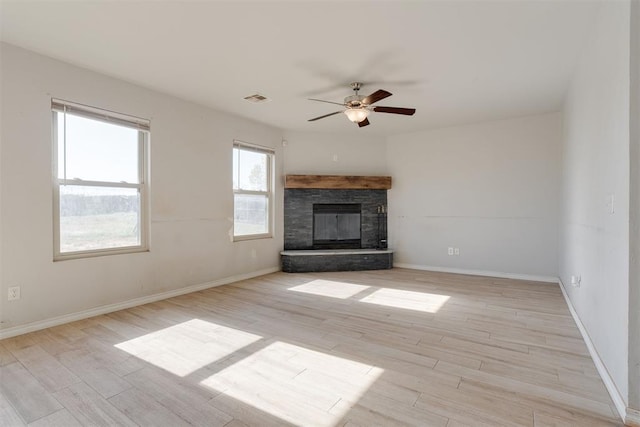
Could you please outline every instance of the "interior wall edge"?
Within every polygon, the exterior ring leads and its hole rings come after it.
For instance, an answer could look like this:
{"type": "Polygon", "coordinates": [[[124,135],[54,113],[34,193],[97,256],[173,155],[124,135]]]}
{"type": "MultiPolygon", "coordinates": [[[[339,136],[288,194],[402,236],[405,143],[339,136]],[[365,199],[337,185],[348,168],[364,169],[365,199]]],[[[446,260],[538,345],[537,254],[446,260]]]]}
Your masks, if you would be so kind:
{"type": "Polygon", "coordinates": [[[630,171],[629,184],[629,327],[628,345],[629,406],[635,414],[635,423],[640,427],[640,335],[638,331],[640,327],[640,27],[640,1],[631,1],[630,10],[630,68],[629,141],[629,167],[630,171]]]}

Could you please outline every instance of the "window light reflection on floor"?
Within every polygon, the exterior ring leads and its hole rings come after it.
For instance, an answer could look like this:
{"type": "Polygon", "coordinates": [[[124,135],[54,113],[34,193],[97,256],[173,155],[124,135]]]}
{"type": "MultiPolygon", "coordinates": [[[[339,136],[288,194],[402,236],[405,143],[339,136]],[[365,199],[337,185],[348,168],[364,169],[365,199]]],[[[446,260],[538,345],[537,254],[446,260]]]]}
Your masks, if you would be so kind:
{"type": "Polygon", "coordinates": [[[204,387],[223,392],[214,399],[222,406],[227,402],[239,401],[284,421],[298,425],[333,426],[347,413],[351,406],[355,405],[385,370],[381,368],[292,344],[277,341],[269,345],[200,382],[204,387]]]}
{"type": "Polygon", "coordinates": [[[359,300],[362,302],[387,306],[431,313],[435,313],[439,311],[442,306],[448,301],[450,297],[446,295],[434,294],[422,292],[418,292],[396,289],[382,288],[359,300]]]}
{"type": "Polygon", "coordinates": [[[194,319],[117,344],[114,346],[175,375],[183,377],[231,354],[261,339],[261,336],[198,319],[194,319]]]}
{"type": "Polygon", "coordinates": [[[369,286],[355,284],[328,280],[317,279],[304,284],[290,288],[288,290],[305,293],[335,298],[346,299],[351,297],[369,288],[369,286]]]}
{"type": "Polygon", "coordinates": [[[334,298],[345,299],[353,298],[362,292],[367,291],[371,293],[357,300],[361,302],[430,313],[437,313],[450,298],[450,296],[445,295],[388,288],[380,288],[371,286],[328,280],[317,279],[294,287],[288,288],[288,290],[298,292],[334,298]]]}

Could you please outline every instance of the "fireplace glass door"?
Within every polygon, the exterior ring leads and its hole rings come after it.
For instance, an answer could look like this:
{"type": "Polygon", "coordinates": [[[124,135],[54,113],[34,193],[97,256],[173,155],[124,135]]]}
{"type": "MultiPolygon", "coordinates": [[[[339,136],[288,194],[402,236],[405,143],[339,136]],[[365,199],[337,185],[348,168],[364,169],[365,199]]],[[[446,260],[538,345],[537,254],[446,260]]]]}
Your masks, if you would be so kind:
{"type": "Polygon", "coordinates": [[[361,204],[314,204],[313,211],[313,247],[316,249],[357,249],[361,247],[361,204]]]}

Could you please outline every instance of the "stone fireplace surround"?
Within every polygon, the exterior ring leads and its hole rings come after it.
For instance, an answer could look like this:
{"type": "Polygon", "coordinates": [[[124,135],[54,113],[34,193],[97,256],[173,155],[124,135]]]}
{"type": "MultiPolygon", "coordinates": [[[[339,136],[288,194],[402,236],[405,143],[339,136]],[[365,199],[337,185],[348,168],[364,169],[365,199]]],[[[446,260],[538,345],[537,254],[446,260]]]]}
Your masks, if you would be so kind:
{"type": "Polygon", "coordinates": [[[387,190],[390,186],[390,177],[360,177],[288,175],[286,179],[284,197],[284,249],[281,253],[283,272],[335,271],[387,269],[392,267],[392,251],[388,249],[379,249],[378,220],[384,221],[383,227],[386,231],[386,216],[379,216],[379,206],[387,207],[387,190]],[[342,204],[361,204],[361,249],[313,249],[313,204],[342,204]],[[301,184],[294,179],[305,176],[308,182],[301,184]]]}

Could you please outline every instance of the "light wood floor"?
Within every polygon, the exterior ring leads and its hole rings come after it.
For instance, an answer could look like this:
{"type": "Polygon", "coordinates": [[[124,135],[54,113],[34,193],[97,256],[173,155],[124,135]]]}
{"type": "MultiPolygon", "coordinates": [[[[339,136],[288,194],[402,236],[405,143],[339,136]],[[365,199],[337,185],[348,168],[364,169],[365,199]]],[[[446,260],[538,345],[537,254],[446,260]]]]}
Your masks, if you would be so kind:
{"type": "Polygon", "coordinates": [[[491,426],[508,425],[537,426],[604,426],[621,425],[557,285],[522,281],[395,269],[382,271],[304,274],[277,273],[0,341],[0,424],[12,426],[140,425],[145,426],[351,426],[491,426]]]}

